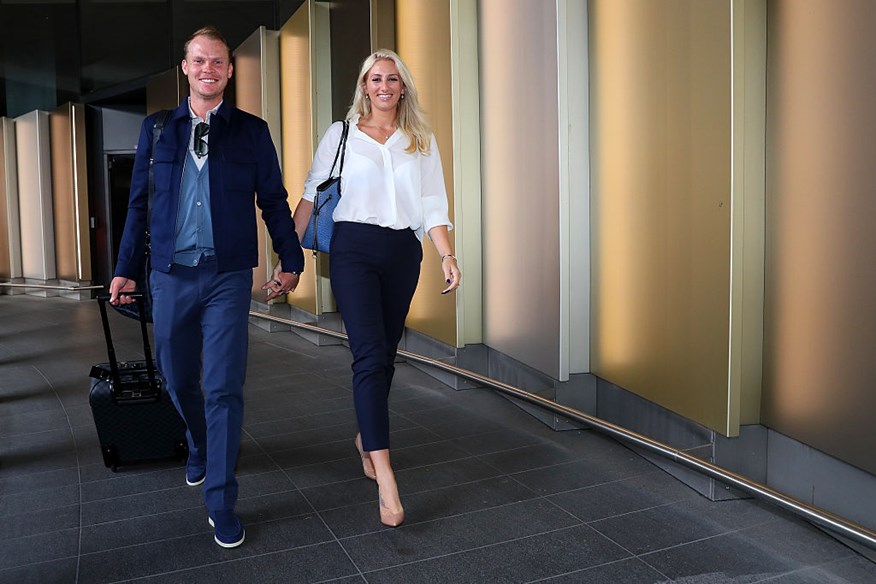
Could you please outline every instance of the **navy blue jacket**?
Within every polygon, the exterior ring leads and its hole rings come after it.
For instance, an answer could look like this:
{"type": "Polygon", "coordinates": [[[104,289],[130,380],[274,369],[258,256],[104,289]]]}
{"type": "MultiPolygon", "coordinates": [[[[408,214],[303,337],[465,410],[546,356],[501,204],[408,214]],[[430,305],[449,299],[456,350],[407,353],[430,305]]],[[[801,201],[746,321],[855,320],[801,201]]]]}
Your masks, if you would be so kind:
{"type": "MultiPolygon", "coordinates": [[[[285,272],[301,272],[305,263],[290,211],[275,149],[266,121],[229,105],[226,100],[210,120],[209,143],[209,175],[211,212],[217,267],[220,272],[251,268],[258,265],[258,241],[254,199],[259,208],[285,272]]],[[[183,164],[187,156],[192,124],[187,99],[169,115],[153,156],[154,192],[150,225],[152,269],[169,272],[173,260],[183,164]]],[[[148,199],[148,179],[149,159],[152,154],[153,127],[157,113],[147,117],[142,124],[134,165],[128,211],[120,246],[115,275],[137,280],[142,272],[145,255],[145,240],[148,199]]]]}

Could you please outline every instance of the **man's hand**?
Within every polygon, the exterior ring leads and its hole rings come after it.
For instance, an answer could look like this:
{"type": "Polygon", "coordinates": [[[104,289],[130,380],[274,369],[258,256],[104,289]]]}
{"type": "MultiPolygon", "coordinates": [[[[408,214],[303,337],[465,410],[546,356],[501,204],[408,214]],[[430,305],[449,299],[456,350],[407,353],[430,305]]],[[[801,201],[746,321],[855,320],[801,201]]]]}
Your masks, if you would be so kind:
{"type": "Polygon", "coordinates": [[[110,299],[110,303],[114,305],[125,304],[129,304],[136,301],[127,295],[121,295],[122,292],[132,292],[136,291],[136,281],[123,277],[114,277],[109,287],[110,299]]]}
{"type": "Polygon", "coordinates": [[[298,284],[300,275],[296,273],[284,272],[282,270],[281,262],[278,262],[274,269],[272,279],[260,288],[267,291],[266,302],[294,291],[298,284]]]}

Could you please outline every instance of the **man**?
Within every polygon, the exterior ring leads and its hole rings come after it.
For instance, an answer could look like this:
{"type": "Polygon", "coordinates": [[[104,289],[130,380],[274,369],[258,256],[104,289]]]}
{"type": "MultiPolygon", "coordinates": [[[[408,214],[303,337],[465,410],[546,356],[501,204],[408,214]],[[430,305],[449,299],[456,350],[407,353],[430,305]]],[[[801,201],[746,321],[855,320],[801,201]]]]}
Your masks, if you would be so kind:
{"type": "Polygon", "coordinates": [[[253,267],[259,263],[254,196],[280,259],[272,280],[264,285],[268,301],[296,289],[304,260],[290,212],[277,157],[266,122],[223,102],[224,91],[233,71],[229,47],[219,30],[208,26],[195,32],[186,43],[181,67],[189,82],[191,95],[169,114],[153,153],[152,142],[156,113],[146,118],[142,126],[134,165],[128,213],[110,291],[112,304],[132,302],[120,292],[134,292],[144,260],[150,157],[153,161],[154,188],[150,224],[154,334],[158,367],[167,379],[168,390],[188,429],[189,456],[186,468],[186,483],[191,486],[203,484],[204,498],[216,542],[227,549],[242,544],[246,533],[234,510],[239,490],[234,472],[240,441],[248,336],[247,332],[253,267]]]}

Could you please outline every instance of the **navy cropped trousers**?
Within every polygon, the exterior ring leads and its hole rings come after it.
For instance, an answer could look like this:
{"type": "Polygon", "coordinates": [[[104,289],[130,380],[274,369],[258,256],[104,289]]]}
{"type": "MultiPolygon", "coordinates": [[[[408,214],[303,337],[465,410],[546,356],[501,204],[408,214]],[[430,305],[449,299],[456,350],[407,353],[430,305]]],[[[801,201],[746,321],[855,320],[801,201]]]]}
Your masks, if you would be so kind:
{"type": "Polygon", "coordinates": [[[364,451],[389,449],[389,427],[388,396],[394,372],[394,361],[414,292],[418,283],[423,252],[421,243],[412,229],[396,230],[379,226],[349,222],[337,222],[335,228],[330,249],[331,286],[346,329],[353,358],[352,366],[355,409],[364,451]]]}

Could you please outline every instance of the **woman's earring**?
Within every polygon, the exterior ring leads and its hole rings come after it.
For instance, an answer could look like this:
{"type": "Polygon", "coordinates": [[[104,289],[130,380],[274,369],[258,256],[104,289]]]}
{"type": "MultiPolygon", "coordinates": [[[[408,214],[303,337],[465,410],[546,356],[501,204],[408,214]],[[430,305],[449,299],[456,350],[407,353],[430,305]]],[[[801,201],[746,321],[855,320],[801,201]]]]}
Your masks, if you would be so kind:
{"type": "Polygon", "coordinates": [[[365,99],[368,100],[370,100],[370,96],[366,93],[365,95],[365,99]]]}
{"type": "Polygon", "coordinates": [[[404,100],[405,98],[405,93],[402,93],[400,97],[400,99],[404,100]]]}

